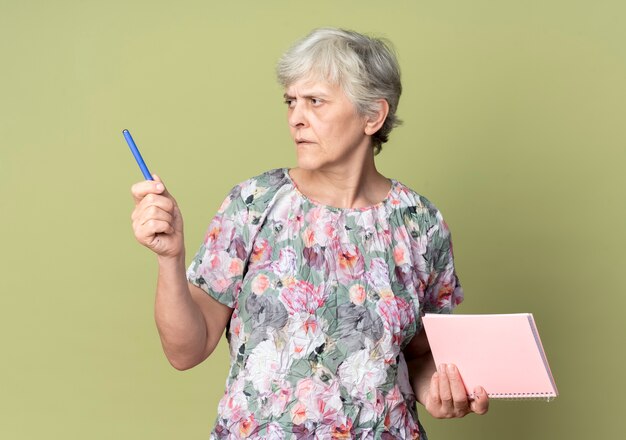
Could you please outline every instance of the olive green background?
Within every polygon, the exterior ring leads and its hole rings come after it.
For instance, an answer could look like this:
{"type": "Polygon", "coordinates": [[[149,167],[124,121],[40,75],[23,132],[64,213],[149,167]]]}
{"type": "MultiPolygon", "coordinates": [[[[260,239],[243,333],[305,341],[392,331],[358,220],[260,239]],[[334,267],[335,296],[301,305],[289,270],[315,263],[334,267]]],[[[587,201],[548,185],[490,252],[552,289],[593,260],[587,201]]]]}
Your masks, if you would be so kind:
{"type": "Polygon", "coordinates": [[[295,156],[286,125],[282,93],[274,78],[274,63],[293,41],[319,26],[340,26],[389,38],[398,50],[405,86],[398,113],[406,123],[395,131],[377,161],[380,170],[430,198],[443,212],[453,232],[458,270],[467,295],[459,313],[533,312],[561,395],[554,402],[493,401],[489,415],[450,421],[422,417],[432,439],[611,439],[620,437],[624,405],[625,216],[626,104],[626,6],[617,1],[308,1],[54,1],[0,0],[0,270],[0,437],[4,439],[207,439],[229,366],[225,343],[203,364],[185,373],[174,370],[163,356],[153,319],[156,258],[134,241],[130,225],[130,185],[142,178],[120,132],[130,128],[151,170],[160,174],[180,203],[185,219],[188,260],[200,244],[205,228],[228,190],[236,183],[270,168],[295,165],[295,156]]]}

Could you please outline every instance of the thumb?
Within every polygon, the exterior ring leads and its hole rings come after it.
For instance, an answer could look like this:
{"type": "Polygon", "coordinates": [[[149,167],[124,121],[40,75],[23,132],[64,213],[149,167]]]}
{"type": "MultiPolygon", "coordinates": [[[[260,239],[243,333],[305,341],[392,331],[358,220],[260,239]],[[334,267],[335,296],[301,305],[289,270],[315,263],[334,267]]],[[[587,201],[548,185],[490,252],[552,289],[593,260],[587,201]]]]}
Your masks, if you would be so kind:
{"type": "Polygon", "coordinates": [[[481,387],[476,387],[474,391],[474,399],[470,403],[470,407],[471,411],[477,414],[482,415],[488,412],[489,406],[489,398],[486,391],[481,387]]]}
{"type": "Polygon", "coordinates": [[[156,188],[158,192],[164,195],[169,195],[161,178],[156,174],[152,174],[153,180],[157,183],[156,188]]]}
{"type": "Polygon", "coordinates": [[[173,196],[169,192],[165,186],[161,178],[156,174],[152,174],[152,176],[154,180],[157,184],[156,188],[159,192],[160,194],[169,198],[177,205],[177,203],[173,196]]]}

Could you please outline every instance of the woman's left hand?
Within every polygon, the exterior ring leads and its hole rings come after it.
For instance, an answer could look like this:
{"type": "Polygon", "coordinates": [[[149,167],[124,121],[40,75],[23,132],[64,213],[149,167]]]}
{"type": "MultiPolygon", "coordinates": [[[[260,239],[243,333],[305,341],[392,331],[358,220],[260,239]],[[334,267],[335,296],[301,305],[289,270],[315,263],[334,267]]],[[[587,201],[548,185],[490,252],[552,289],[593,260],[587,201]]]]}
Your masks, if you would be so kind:
{"type": "Polygon", "coordinates": [[[474,399],[469,399],[466,393],[465,387],[458,370],[454,364],[442,364],[431,378],[430,383],[429,392],[425,399],[424,406],[431,415],[436,418],[458,418],[463,417],[471,412],[481,415],[488,411],[489,403],[489,399],[485,390],[481,387],[474,388],[474,399]]]}

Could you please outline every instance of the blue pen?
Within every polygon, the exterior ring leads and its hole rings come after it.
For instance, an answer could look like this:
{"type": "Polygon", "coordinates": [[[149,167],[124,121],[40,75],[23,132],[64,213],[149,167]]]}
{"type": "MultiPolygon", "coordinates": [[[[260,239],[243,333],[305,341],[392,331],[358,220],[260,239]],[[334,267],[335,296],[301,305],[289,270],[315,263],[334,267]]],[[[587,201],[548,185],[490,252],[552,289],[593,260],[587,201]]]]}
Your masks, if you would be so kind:
{"type": "Polygon", "coordinates": [[[154,180],[145,163],[131,135],[127,129],[123,130],[123,134],[129,147],[141,170],[146,180],[154,180]]]}

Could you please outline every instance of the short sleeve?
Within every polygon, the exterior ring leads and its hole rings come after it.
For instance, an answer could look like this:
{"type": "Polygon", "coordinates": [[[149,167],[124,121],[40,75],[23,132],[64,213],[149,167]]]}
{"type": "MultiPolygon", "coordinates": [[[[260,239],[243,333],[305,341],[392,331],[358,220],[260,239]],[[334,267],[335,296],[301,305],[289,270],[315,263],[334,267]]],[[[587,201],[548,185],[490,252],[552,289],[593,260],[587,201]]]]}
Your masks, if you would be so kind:
{"type": "Polygon", "coordinates": [[[246,227],[248,214],[247,208],[241,197],[241,188],[239,184],[232,189],[221,205],[217,213],[210,223],[201,246],[187,270],[187,279],[193,284],[199,287],[221,303],[234,309],[241,286],[245,267],[248,259],[248,241],[249,232],[246,227]]]}
{"type": "Polygon", "coordinates": [[[450,313],[456,306],[462,302],[464,297],[462,288],[455,270],[452,244],[450,231],[438,210],[436,214],[437,220],[435,225],[429,233],[429,237],[431,254],[431,270],[424,297],[424,302],[422,310],[423,313],[450,313]]]}

